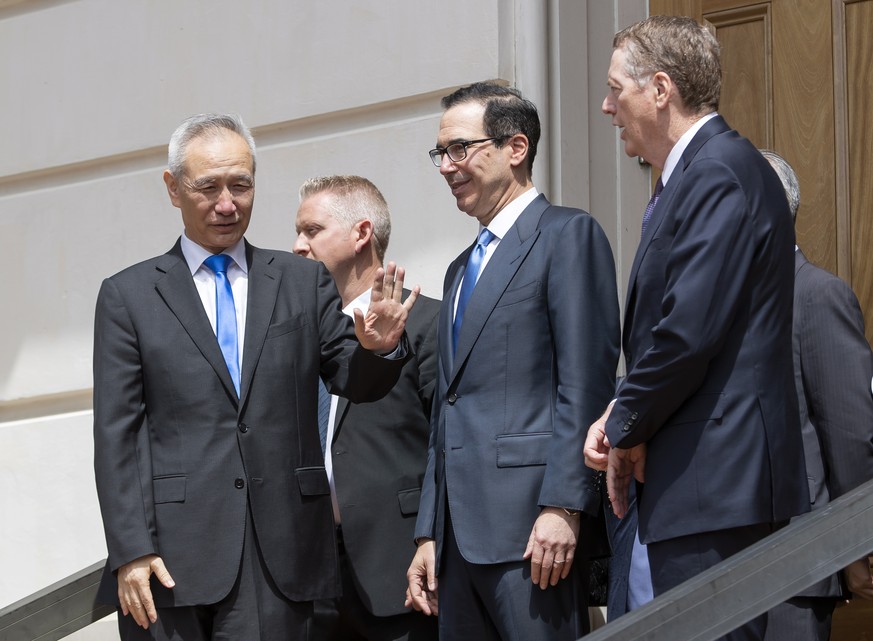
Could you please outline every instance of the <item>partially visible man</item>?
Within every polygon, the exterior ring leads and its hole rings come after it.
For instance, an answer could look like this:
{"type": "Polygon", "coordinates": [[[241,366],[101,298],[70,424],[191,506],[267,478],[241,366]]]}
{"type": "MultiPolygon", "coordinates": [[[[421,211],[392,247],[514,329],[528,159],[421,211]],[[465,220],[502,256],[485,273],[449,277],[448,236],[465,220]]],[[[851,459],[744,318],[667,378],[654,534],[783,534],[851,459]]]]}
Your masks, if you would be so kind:
{"type": "MultiPolygon", "coordinates": [[[[809,262],[800,250],[795,250],[793,345],[795,376],[812,510],[822,509],[830,501],[873,478],[873,398],[866,382],[873,376],[873,353],[865,337],[863,316],[856,295],[844,281],[809,262]]],[[[834,574],[773,609],[768,613],[767,641],[827,641],[830,637],[832,615],[837,602],[848,595],[839,576],[834,574]]],[[[775,152],[762,150],[763,155],[774,169],[782,182],[794,222],[800,203],[799,183],[793,168],[775,152]]],[[[865,598],[873,599],[873,579],[867,557],[850,565],[842,573],[849,590],[865,598]]]]}
{"type": "Polygon", "coordinates": [[[133,266],[104,281],[97,300],[94,355],[94,427],[96,480],[109,554],[100,596],[118,603],[121,638],[172,641],[305,639],[315,599],[337,596],[339,585],[328,483],[319,442],[316,418],[319,376],[335,391],[358,401],[375,400],[388,392],[399,376],[407,351],[402,329],[418,289],[401,305],[403,269],[377,270],[368,314],[356,313],[354,325],[341,311],[336,288],[325,267],[289,253],[255,248],[244,240],[253,207],[255,180],[255,144],[248,129],[236,115],[202,114],[184,121],[172,136],[164,179],[171,203],[180,209],[185,230],[170,252],[133,266]]]}
{"type": "Polygon", "coordinates": [[[597,474],[585,468],[579,454],[588,424],[613,395],[618,351],[619,322],[613,254],[601,227],[582,210],[554,206],[533,187],[531,171],[541,130],[536,107],[516,90],[491,83],[476,83],[446,96],[436,146],[429,154],[448,184],[460,210],[479,221],[478,239],[448,267],[438,328],[438,380],[427,466],[416,530],[418,549],[408,572],[410,604],[430,614],[439,613],[440,640],[499,639],[575,640],[588,631],[586,559],[600,543],[593,527],[602,508],[597,474]]]}
{"type": "MultiPolygon", "coordinates": [[[[721,73],[718,44],[713,35],[690,18],[654,16],[615,35],[603,112],[611,116],[629,155],[643,157],[662,173],[645,217],[641,240],[632,266],[628,285],[623,340],[627,373],[605,414],[591,426],[585,448],[586,463],[606,472],[610,497],[617,516],[625,516],[631,478],[646,482],[638,497],[640,539],[647,545],[655,597],[771,533],[792,516],[809,510],[791,352],[794,235],[785,196],[777,176],[753,145],[730,128],[717,113],[721,73]]],[[[765,614],[727,636],[732,639],[762,639],[767,621],[765,614]]]]}
{"type": "MultiPolygon", "coordinates": [[[[436,620],[404,607],[407,556],[397,553],[412,542],[426,460],[430,415],[436,379],[436,322],[440,302],[420,295],[407,319],[406,330],[414,355],[405,365],[398,382],[383,400],[358,405],[332,394],[323,419],[325,435],[325,465],[330,483],[340,560],[342,598],[315,604],[318,639],[341,641],[436,640],[436,620]]],[[[391,224],[388,206],[380,191],[368,179],[357,176],[334,176],[309,179],[301,186],[294,253],[323,263],[333,276],[341,296],[344,314],[352,315],[355,309],[368,309],[375,273],[382,267],[390,236],[391,224]]]]}

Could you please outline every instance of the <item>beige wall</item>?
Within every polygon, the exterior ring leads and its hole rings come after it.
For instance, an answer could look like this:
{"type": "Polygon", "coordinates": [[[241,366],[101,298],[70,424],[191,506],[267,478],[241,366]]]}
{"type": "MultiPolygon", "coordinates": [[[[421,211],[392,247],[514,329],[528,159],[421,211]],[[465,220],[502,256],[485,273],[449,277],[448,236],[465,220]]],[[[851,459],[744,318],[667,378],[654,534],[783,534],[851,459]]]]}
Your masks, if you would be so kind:
{"type": "Polygon", "coordinates": [[[0,268],[4,275],[0,367],[0,562],[8,579],[0,582],[0,608],[104,557],[105,551],[93,484],[90,404],[93,307],[101,279],[128,265],[167,250],[181,231],[179,214],[168,202],[161,178],[169,134],[184,117],[200,111],[235,111],[252,127],[259,145],[256,206],[248,237],[256,245],[290,248],[298,184],[313,174],[361,173],[381,187],[393,212],[394,230],[388,257],[403,264],[428,295],[440,296],[444,268],[472,239],[476,225],[460,212],[425,152],[433,146],[440,114],[439,98],[457,86],[478,80],[497,78],[517,86],[538,104],[546,128],[534,179],[553,201],[590,209],[608,232],[622,272],[629,264],[638,234],[624,232],[637,224],[647,197],[647,172],[623,155],[608,118],[599,113],[613,31],[645,15],[646,0],[441,0],[437,2],[345,0],[240,2],[233,0],[0,0],[0,84],[4,89],[0,166],[0,268]]]}

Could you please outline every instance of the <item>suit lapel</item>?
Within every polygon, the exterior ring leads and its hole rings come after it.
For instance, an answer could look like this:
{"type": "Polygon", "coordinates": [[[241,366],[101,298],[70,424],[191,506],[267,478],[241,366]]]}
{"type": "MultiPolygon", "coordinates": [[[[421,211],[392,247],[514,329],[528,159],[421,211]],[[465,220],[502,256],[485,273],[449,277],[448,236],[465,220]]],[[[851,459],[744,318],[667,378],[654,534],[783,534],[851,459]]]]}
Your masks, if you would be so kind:
{"type": "MultiPolygon", "coordinates": [[[[450,382],[455,378],[469,354],[489,317],[539,235],[537,227],[542,215],[550,204],[543,195],[539,195],[522,213],[515,223],[501,240],[494,253],[482,272],[470,298],[465,312],[451,369],[450,382]]],[[[450,329],[447,336],[451,337],[450,329]]]]}
{"type": "Polygon", "coordinates": [[[156,282],[155,287],[159,294],[187,332],[204,357],[211,365],[232,397],[236,398],[236,392],[214,332],[209,322],[187,264],[181,251],[181,245],[178,241],[172,250],[159,259],[156,269],[165,275],[156,282]]]}
{"type": "MultiPolygon", "coordinates": [[[[673,200],[687,168],[705,143],[715,135],[729,131],[729,127],[721,116],[716,116],[702,126],[700,130],[696,133],[683,152],[681,160],[673,171],[659,198],[645,231],[642,236],[631,268],[625,310],[625,318],[632,318],[632,309],[636,291],[636,279],[639,267],[667,212],[673,208],[673,200]]],[[[627,338],[630,323],[625,323],[623,339],[627,338]]]]}
{"type": "Polygon", "coordinates": [[[281,274],[279,270],[271,266],[274,257],[267,251],[256,248],[246,242],[246,254],[249,266],[248,281],[248,295],[246,325],[241,376],[241,406],[244,404],[250,389],[253,375],[260,357],[278,296],[281,274]]]}
{"type": "Polygon", "coordinates": [[[467,260],[475,244],[474,243],[456,259],[450,268],[450,272],[455,271],[452,275],[447,277],[450,283],[449,287],[444,292],[443,301],[440,311],[438,330],[438,341],[439,359],[444,379],[448,381],[452,371],[454,358],[452,341],[453,331],[453,319],[456,296],[464,273],[467,260]]]}

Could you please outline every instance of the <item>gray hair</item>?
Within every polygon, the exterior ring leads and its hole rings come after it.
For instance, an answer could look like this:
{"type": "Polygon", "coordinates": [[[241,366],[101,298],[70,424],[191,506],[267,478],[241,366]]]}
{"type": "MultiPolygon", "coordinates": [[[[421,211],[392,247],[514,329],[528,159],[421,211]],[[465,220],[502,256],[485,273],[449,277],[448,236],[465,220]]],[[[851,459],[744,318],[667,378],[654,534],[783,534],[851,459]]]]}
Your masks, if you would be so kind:
{"type": "Polygon", "coordinates": [[[339,222],[346,225],[350,229],[361,220],[368,219],[373,223],[374,248],[379,262],[383,261],[390,240],[391,222],[387,203],[378,188],[370,181],[364,177],[352,175],[335,175],[311,178],[303,183],[299,190],[299,199],[301,203],[306,199],[320,193],[326,193],[331,195],[329,207],[331,215],[339,222]]]}
{"type": "Polygon", "coordinates": [[[232,131],[242,137],[249,148],[252,160],[252,170],[254,174],[256,159],[256,146],[250,131],[239,116],[235,114],[224,114],[206,113],[192,116],[183,121],[171,136],[168,149],[168,169],[175,179],[181,179],[186,158],[187,146],[192,140],[209,136],[213,136],[224,130],[232,131]]]}
{"type": "Polygon", "coordinates": [[[796,217],[800,202],[800,193],[799,182],[796,173],[787,161],[778,154],[770,150],[761,149],[761,153],[773,168],[777,174],[784,188],[793,220],[796,221],[796,217]]]}
{"type": "Polygon", "coordinates": [[[613,41],[613,49],[623,48],[625,52],[625,72],[641,86],[659,71],[666,73],[675,84],[684,106],[696,114],[707,113],[718,109],[721,85],[720,45],[709,30],[691,18],[656,15],[635,24],[617,33],[613,41]]]}

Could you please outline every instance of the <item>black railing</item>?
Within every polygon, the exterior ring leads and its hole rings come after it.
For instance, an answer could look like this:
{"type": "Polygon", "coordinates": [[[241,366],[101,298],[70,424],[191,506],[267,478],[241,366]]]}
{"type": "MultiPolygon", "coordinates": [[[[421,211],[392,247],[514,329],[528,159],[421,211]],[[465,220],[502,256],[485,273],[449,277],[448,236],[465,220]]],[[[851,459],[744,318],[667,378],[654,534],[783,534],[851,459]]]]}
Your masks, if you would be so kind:
{"type": "MultiPolygon", "coordinates": [[[[873,552],[873,480],[818,510],[804,516],[762,541],[657,598],[648,604],[591,633],[583,641],[712,641],[852,562],[873,552]]],[[[99,562],[0,611],[0,641],[51,641],[60,639],[115,611],[94,601],[104,562],[99,562]]]]}

